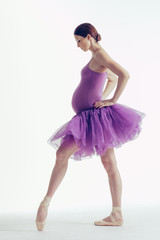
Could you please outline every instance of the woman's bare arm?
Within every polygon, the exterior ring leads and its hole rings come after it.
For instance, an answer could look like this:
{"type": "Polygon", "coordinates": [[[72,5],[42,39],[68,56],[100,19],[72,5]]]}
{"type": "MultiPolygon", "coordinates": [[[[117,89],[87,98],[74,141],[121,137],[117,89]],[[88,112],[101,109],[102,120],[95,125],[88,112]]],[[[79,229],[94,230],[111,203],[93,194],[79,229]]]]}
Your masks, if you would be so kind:
{"type": "Polygon", "coordinates": [[[115,87],[118,81],[118,77],[109,69],[107,71],[107,78],[108,80],[105,88],[103,92],[102,99],[106,99],[113,90],[115,87]]]}
{"type": "Polygon", "coordinates": [[[118,76],[118,82],[117,87],[115,91],[113,98],[112,96],[112,101],[115,102],[118,100],[124,89],[126,85],[128,80],[130,77],[129,72],[125,69],[108,55],[104,50],[98,50],[96,54],[96,59],[100,65],[104,66],[104,67],[109,69],[118,76]]]}

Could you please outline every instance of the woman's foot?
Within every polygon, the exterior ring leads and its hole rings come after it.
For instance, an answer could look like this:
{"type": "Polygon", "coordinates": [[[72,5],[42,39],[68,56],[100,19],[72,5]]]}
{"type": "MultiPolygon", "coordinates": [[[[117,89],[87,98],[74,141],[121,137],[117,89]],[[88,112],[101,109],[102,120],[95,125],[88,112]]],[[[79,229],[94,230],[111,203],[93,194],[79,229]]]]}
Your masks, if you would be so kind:
{"type": "Polygon", "coordinates": [[[123,225],[123,217],[121,212],[121,208],[119,207],[113,207],[110,216],[107,217],[102,220],[94,222],[95,225],[100,226],[119,226],[123,225]]]}
{"type": "Polygon", "coordinates": [[[37,228],[39,231],[43,231],[45,223],[46,223],[46,218],[48,213],[48,209],[51,199],[51,197],[47,196],[45,196],[42,202],[41,202],[37,212],[36,220],[35,220],[37,228]]]}

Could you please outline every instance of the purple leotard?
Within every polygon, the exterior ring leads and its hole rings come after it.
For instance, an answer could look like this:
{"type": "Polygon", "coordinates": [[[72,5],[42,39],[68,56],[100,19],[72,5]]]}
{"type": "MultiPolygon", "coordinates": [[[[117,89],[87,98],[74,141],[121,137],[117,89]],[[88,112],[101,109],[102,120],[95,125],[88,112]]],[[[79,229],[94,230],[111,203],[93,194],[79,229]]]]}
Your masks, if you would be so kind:
{"type": "Polygon", "coordinates": [[[73,94],[72,101],[72,105],[73,109],[76,113],[71,120],[63,124],[60,128],[55,131],[47,141],[51,146],[57,149],[63,144],[69,148],[76,143],[78,150],[69,157],[75,160],[81,160],[85,158],[91,157],[95,155],[103,156],[108,148],[119,147],[123,144],[136,138],[139,134],[141,130],[142,119],[146,116],[146,114],[137,110],[121,104],[117,103],[113,105],[109,106],[105,106],[101,108],[96,108],[92,105],[98,100],[102,100],[102,94],[105,81],[107,76],[107,72],[101,73],[96,72],[90,69],[88,63],[81,71],[81,80],[78,86],[73,94]]]}
{"type": "Polygon", "coordinates": [[[100,73],[94,71],[89,68],[89,62],[81,71],[81,80],[73,95],[72,100],[72,106],[75,112],[77,113],[85,109],[88,109],[92,107],[95,102],[102,99],[103,88],[107,77],[107,72],[100,73]]]}

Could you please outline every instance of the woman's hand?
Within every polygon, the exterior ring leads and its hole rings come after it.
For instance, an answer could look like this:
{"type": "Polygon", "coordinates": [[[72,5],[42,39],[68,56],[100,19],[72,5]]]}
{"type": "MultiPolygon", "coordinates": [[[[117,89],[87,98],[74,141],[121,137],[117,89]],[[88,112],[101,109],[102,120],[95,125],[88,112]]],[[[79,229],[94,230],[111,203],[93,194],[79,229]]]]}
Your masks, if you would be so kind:
{"type": "Polygon", "coordinates": [[[106,99],[108,100],[103,100],[95,102],[93,105],[93,107],[97,108],[101,108],[105,106],[110,106],[115,104],[115,101],[112,99],[106,99]]]}

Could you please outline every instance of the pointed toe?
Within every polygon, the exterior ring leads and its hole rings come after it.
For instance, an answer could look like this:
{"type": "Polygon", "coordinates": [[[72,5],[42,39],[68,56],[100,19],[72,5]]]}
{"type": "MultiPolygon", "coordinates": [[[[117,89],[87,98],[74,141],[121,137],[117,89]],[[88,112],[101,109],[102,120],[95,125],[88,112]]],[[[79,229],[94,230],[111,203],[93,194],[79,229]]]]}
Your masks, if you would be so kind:
{"type": "Polygon", "coordinates": [[[38,231],[43,231],[44,229],[45,223],[46,221],[41,222],[37,221],[36,222],[35,220],[38,231]]]}

